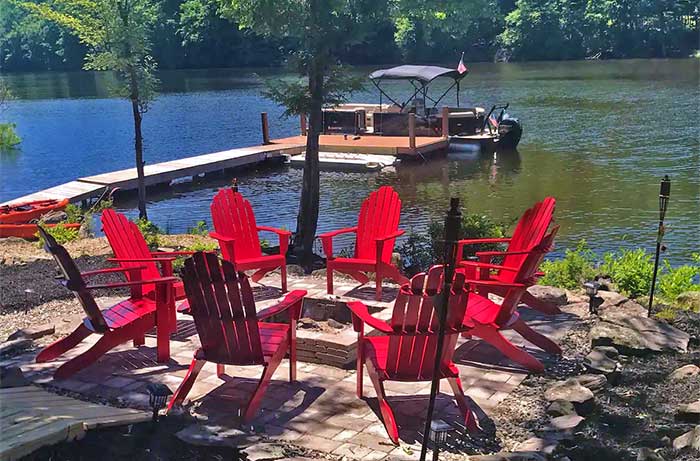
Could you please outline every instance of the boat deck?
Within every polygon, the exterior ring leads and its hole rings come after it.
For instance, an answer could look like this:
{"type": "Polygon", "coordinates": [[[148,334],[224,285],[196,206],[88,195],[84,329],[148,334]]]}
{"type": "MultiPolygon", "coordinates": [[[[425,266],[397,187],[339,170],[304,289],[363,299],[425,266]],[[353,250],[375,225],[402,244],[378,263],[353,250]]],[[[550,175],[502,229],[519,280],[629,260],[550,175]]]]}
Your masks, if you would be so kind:
{"type": "MultiPolygon", "coordinates": [[[[413,156],[421,154],[428,154],[447,149],[449,140],[440,137],[415,137],[415,150],[410,147],[410,140],[408,136],[390,136],[368,135],[360,136],[346,135],[320,135],[320,151],[327,152],[337,152],[361,154],[386,155],[404,155],[413,156]]],[[[285,145],[306,145],[306,136],[299,136],[271,140],[272,144],[285,145]]]]}

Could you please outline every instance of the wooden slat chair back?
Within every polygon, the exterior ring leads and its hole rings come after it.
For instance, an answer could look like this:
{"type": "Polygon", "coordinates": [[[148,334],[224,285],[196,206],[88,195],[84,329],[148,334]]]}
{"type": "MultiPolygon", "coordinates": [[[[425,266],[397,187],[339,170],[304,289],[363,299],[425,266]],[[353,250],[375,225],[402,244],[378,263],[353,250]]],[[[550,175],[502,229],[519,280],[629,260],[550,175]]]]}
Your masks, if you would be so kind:
{"type": "MultiPolygon", "coordinates": [[[[359,259],[375,259],[377,256],[376,239],[385,237],[398,231],[401,211],[401,201],[397,192],[389,186],[382,186],[368,196],[362,204],[358,219],[355,247],[355,257],[359,259]]],[[[396,238],[385,241],[379,260],[390,264],[396,238]]]]}
{"type": "Polygon", "coordinates": [[[253,418],[274,373],[286,354],[289,354],[290,369],[289,376],[290,381],[296,380],[296,321],[300,318],[302,303],[307,291],[295,290],[286,294],[282,301],[257,313],[252,290],[245,274],[236,271],[232,262],[225,260],[220,262],[215,254],[198,252],[185,261],[183,276],[185,289],[202,347],[196,351],[187,374],[175,393],[169,405],[168,410],[182,403],[193,385],[206,361],[217,363],[217,376],[223,376],[225,365],[263,365],[263,373],[251,397],[242,412],[242,422],[248,422],[253,418]],[[286,311],[288,323],[262,322],[286,311]]]}
{"type": "MultiPolygon", "coordinates": [[[[370,315],[366,306],[357,300],[347,304],[353,315],[353,327],[358,333],[357,378],[357,395],[361,398],[363,394],[363,367],[365,367],[377,394],[383,422],[392,441],[397,445],[399,438],[398,426],[384,389],[384,381],[400,381],[409,382],[428,381],[433,378],[435,359],[438,343],[439,317],[433,304],[442,286],[443,266],[434,266],[428,272],[414,276],[409,283],[402,286],[393,307],[392,316],[389,322],[384,322],[370,315]],[[365,336],[364,329],[365,324],[377,330],[377,335],[365,336]]],[[[440,359],[439,379],[448,379],[458,405],[464,416],[465,425],[472,431],[478,427],[477,419],[466,400],[459,376],[459,371],[452,361],[459,334],[469,329],[463,323],[469,293],[464,274],[457,272],[453,280],[449,297],[443,351],[440,359]]]]}
{"type": "MultiPolygon", "coordinates": [[[[260,257],[262,253],[255,216],[251,204],[239,192],[235,192],[229,188],[222,188],[215,196],[211,204],[211,211],[214,228],[218,234],[236,237],[233,245],[236,258],[247,259],[260,257]]],[[[234,255],[230,254],[227,247],[222,246],[222,254],[225,260],[233,261],[234,255]]]]}
{"type": "Polygon", "coordinates": [[[133,222],[127,219],[126,216],[110,208],[102,211],[101,220],[103,230],[112,249],[116,258],[123,260],[118,264],[122,267],[144,267],[142,272],[144,279],[155,279],[161,277],[160,272],[155,262],[142,261],[138,262],[125,260],[140,260],[152,258],[150,250],[146,242],[137,225],[133,222]]]}
{"type": "Polygon", "coordinates": [[[44,243],[44,250],[51,254],[58,266],[64,279],[62,282],[64,286],[73,292],[81,305],[94,331],[98,333],[103,333],[107,331],[108,327],[102,313],[93,296],[86,288],[86,284],[77,266],[72,258],[63,246],[59,245],[52,235],[47,232],[42,226],[38,226],[38,231],[44,243]]]}
{"type": "Polygon", "coordinates": [[[219,363],[243,365],[259,365],[265,363],[260,344],[260,337],[253,294],[247,277],[236,272],[232,263],[223,260],[220,266],[215,255],[209,255],[206,259],[192,257],[186,260],[183,275],[185,289],[190,305],[192,315],[201,341],[204,357],[208,360],[219,363]]]}
{"type": "Polygon", "coordinates": [[[93,346],[60,366],[53,375],[57,379],[67,378],[96,361],[109,350],[132,339],[136,347],[145,344],[145,333],[157,326],[157,358],[159,362],[167,362],[169,358],[169,335],[173,328],[170,320],[174,315],[174,305],[171,295],[174,283],[178,281],[175,277],[161,277],[145,280],[141,278],[142,266],[118,267],[81,273],[74,261],[65,249],[39,225],[39,232],[45,243],[45,248],[54,258],[64,276],[63,284],[74,293],[86,313],[86,317],[71,334],[56,341],[43,349],[36,357],[36,361],[40,363],[50,361],[60,356],[80,343],[91,334],[96,333],[102,335],[93,346]],[[104,310],[100,310],[91,293],[91,290],[123,288],[130,288],[131,296],[104,310]],[[101,284],[86,284],[85,277],[108,273],[129,273],[130,281],[101,284]],[[142,288],[146,285],[155,287],[154,297],[144,296],[142,288]]]}
{"type": "MultiPolygon", "coordinates": [[[[545,255],[552,249],[559,226],[555,226],[541,241],[526,254],[511,282],[491,279],[469,279],[468,282],[476,288],[470,295],[464,322],[470,329],[467,335],[480,337],[503,353],[507,357],[534,372],[541,372],[545,370],[542,363],[523,349],[513,344],[502,334],[503,330],[512,329],[528,341],[549,353],[561,355],[561,348],[550,339],[535,331],[525,323],[518,313],[517,308],[528,288],[537,277],[537,270],[545,255]],[[490,292],[502,293],[503,300],[500,306],[487,297],[490,292]]],[[[470,277],[478,273],[468,270],[470,277]]]]}

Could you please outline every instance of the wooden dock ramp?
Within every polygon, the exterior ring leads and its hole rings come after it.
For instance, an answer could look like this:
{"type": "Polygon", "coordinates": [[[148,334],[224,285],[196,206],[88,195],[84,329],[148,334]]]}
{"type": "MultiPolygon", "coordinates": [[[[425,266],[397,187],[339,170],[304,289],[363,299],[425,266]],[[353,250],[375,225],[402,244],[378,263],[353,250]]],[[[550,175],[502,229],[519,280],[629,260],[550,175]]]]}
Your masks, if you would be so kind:
{"type": "Polygon", "coordinates": [[[14,461],[42,447],[81,437],[89,429],[135,423],[147,421],[152,417],[148,412],[125,408],[116,408],[70,398],[48,392],[36,386],[25,386],[14,388],[0,389],[0,461],[14,461]]]}

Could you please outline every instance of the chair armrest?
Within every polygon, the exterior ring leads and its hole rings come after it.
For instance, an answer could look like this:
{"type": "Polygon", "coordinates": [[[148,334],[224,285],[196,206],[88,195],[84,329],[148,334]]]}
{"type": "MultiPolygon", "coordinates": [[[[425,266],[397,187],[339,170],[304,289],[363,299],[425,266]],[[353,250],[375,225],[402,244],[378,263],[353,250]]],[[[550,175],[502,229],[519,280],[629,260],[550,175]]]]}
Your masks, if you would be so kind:
{"type": "Polygon", "coordinates": [[[460,267],[471,267],[488,269],[508,271],[511,272],[518,272],[518,268],[509,267],[476,261],[460,261],[459,264],[460,267]]]}
{"type": "Polygon", "coordinates": [[[209,235],[212,238],[220,242],[231,243],[232,243],[236,240],[235,239],[231,237],[225,236],[216,232],[210,232],[209,235]]]}
{"type": "Polygon", "coordinates": [[[324,253],[327,259],[333,259],[333,244],[332,240],[335,236],[346,233],[351,233],[357,231],[357,226],[353,227],[333,231],[322,234],[318,236],[321,239],[324,253]]]}
{"type": "Polygon", "coordinates": [[[505,282],[493,280],[478,280],[469,279],[465,280],[466,284],[486,286],[499,286],[509,288],[527,288],[528,285],[520,283],[509,282],[505,282]]]}
{"type": "Polygon", "coordinates": [[[291,236],[291,232],[286,230],[276,228],[268,226],[257,226],[257,230],[259,231],[263,231],[272,232],[277,234],[281,236],[282,235],[291,236]]]}
{"type": "Polygon", "coordinates": [[[164,257],[162,258],[158,257],[156,258],[108,258],[107,261],[109,262],[113,262],[117,263],[122,262],[161,262],[174,261],[178,258],[174,257],[170,257],[168,258],[164,257]]]}
{"type": "Polygon", "coordinates": [[[356,332],[361,332],[365,323],[375,329],[384,333],[393,333],[393,329],[385,322],[374,317],[370,314],[366,305],[360,301],[352,301],[347,303],[347,307],[352,311],[353,325],[356,332]]]}
{"type": "Polygon", "coordinates": [[[510,242],[511,238],[485,238],[481,239],[467,239],[459,240],[457,245],[457,249],[456,262],[460,262],[462,259],[463,251],[465,246],[482,244],[506,243],[510,242]]]}
{"type": "Polygon", "coordinates": [[[162,278],[146,280],[140,280],[125,282],[110,283],[106,284],[90,285],[84,287],[89,290],[100,289],[107,289],[138,286],[148,284],[172,284],[180,280],[176,277],[164,277],[162,278]]]}
{"type": "Polygon", "coordinates": [[[107,268],[93,271],[81,272],[81,276],[86,277],[109,273],[123,272],[136,271],[140,271],[146,268],[143,266],[133,266],[131,267],[121,267],[107,268]]]}
{"type": "Polygon", "coordinates": [[[301,304],[304,298],[307,294],[307,290],[295,290],[285,295],[283,300],[276,304],[260,311],[257,315],[258,320],[262,320],[278,314],[290,308],[294,309],[289,317],[295,320],[298,320],[301,314],[301,304]]]}
{"type": "Polygon", "coordinates": [[[480,258],[483,257],[487,257],[492,258],[496,256],[520,255],[526,255],[532,252],[530,251],[505,251],[501,252],[497,251],[486,251],[484,252],[477,252],[475,255],[480,258]]]}
{"type": "Polygon", "coordinates": [[[406,230],[398,230],[388,235],[378,238],[374,240],[378,242],[382,241],[381,242],[391,239],[396,238],[404,234],[406,230]]]}
{"type": "MultiPolygon", "coordinates": [[[[196,251],[187,251],[181,250],[183,251],[161,252],[151,252],[151,255],[156,257],[157,259],[161,259],[161,257],[176,256],[190,256],[196,253],[196,251]]],[[[204,251],[204,253],[215,253],[215,251],[204,251]]],[[[175,257],[171,259],[176,259],[175,257]]]]}
{"type": "Polygon", "coordinates": [[[289,240],[291,236],[291,232],[284,230],[268,226],[257,226],[257,230],[260,231],[272,232],[278,235],[279,241],[280,251],[280,255],[286,255],[288,248],[289,244],[289,240]]]}

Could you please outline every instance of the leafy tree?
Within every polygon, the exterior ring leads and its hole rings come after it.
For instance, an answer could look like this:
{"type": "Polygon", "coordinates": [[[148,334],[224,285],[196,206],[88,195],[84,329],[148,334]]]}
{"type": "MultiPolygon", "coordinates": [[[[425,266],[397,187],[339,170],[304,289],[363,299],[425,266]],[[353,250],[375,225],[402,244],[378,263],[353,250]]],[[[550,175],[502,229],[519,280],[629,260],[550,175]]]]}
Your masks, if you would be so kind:
{"type": "Polygon", "coordinates": [[[80,41],[88,46],[90,50],[86,57],[84,66],[86,70],[115,71],[123,84],[117,90],[118,95],[127,99],[131,102],[134,125],[135,158],[138,180],[138,205],[140,219],[147,219],[143,151],[142,119],[156,93],[158,81],[155,75],[156,64],[151,55],[151,34],[158,19],[158,4],[153,0],[54,0],[49,3],[25,2],[24,6],[46,20],[54,22],[79,37],[80,41]]]}
{"type": "Polygon", "coordinates": [[[365,25],[380,17],[383,3],[367,0],[310,0],[302,2],[294,0],[280,0],[273,2],[265,0],[220,0],[220,9],[224,16],[238,22],[242,28],[247,28],[269,37],[291,38],[298,42],[294,60],[305,77],[303,82],[289,83],[268,92],[272,98],[286,105],[288,114],[305,113],[309,115],[309,121],[302,189],[296,230],[292,244],[292,250],[306,269],[310,271],[319,211],[320,184],[319,177],[319,137],[322,130],[322,107],[327,103],[335,103],[342,100],[344,93],[342,72],[332,71],[339,54],[347,45],[356,41],[366,32],[365,25]]]}

